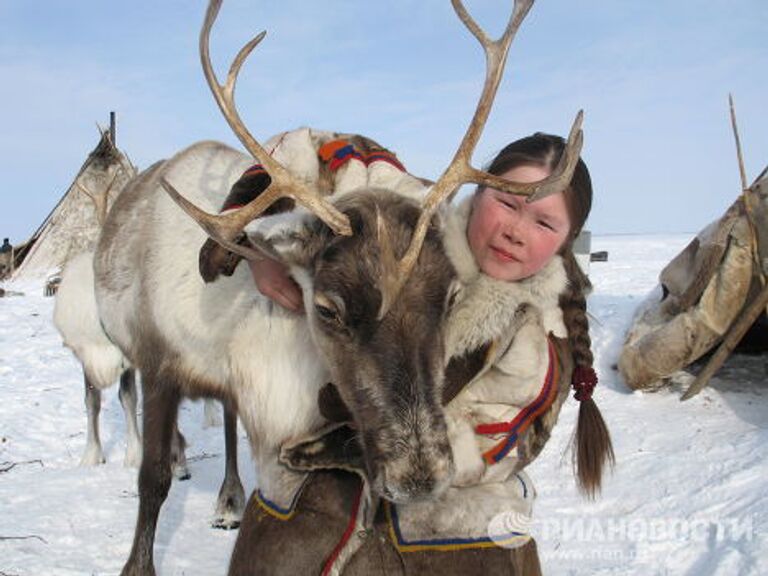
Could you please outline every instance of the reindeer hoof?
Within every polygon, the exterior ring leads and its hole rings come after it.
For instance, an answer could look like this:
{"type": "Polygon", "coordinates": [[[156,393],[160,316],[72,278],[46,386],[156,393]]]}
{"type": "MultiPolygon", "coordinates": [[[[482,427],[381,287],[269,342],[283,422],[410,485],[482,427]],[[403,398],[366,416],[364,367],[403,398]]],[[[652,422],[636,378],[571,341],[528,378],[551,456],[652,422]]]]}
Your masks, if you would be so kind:
{"type": "Polygon", "coordinates": [[[89,467],[101,465],[106,463],[106,460],[103,454],[100,450],[87,449],[80,461],[79,465],[82,467],[89,467]]]}
{"type": "Polygon", "coordinates": [[[241,522],[239,519],[229,519],[225,517],[214,518],[210,526],[215,529],[228,530],[234,530],[239,529],[241,522]]]}
{"type": "Polygon", "coordinates": [[[174,475],[178,481],[186,481],[191,478],[191,474],[188,469],[184,466],[178,466],[174,468],[174,475]]]}
{"type": "Polygon", "coordinates": [[[243,488],[238,479],[236,482],[225,483],[222,487],[212,524],[212,528],[231,530],[239,528],[245,507],[245,498],[243,488]]]}

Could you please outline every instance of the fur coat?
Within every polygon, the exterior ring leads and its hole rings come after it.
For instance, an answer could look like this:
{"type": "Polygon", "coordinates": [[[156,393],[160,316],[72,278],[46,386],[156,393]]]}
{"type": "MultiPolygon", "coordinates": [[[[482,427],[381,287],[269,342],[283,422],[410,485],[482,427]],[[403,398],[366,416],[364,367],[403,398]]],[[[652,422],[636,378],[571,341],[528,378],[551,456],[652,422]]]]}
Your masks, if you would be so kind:
{"type": "Polygon", "coordinates": [[[446,249],[457,271],[462,288],[450,314],[446,334],[446,349],[448,357],[458,357],[490,343],[482,368],[445,409],[457,472],[454,486],[503,481],[519,466],[512,449],[531,421],[548,408],[557,394],[558,383],[547,381],[553,367],[552,351],[549,335],[566,339],[567,333],[559,303],[559,296],[566,288],[567,278],[562,259],[557,255],[535,276],[516,282],[495,280],[480,272],[471,253],[466,234],[472,199],[468,198],[448,214],[445,233],[446,249]]]}

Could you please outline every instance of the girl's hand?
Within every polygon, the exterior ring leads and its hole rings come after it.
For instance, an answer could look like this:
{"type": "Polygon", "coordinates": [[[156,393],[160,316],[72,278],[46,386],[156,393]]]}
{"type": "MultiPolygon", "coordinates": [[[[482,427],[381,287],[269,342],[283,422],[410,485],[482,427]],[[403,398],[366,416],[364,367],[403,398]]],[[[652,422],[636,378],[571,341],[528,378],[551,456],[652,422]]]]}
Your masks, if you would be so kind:
{"type": "Polygon", "coordinates": [[[304,313],[302,290],[289,274],[286,266],[278,261],[266,257],[260,260],[248,262],[252,275],[257,287],[262,294],[286,309],[298,313],[304,313]]]}

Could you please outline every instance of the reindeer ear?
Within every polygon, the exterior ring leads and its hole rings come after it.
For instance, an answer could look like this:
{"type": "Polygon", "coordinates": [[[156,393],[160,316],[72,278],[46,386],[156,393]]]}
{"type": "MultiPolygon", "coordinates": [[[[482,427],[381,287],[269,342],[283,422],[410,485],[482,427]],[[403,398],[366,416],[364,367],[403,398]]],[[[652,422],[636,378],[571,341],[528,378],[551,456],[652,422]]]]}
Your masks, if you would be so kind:
{"type": "Polygon", "coordinates": [[[253,246],[265,253],[268,257],[278,260],[291,267],[307,268],[314,257],[327,240],[330,230],[318,217],[302,208],[298,208],[292,211],[256,219],[245,227],[246,236],[253,246]]]}

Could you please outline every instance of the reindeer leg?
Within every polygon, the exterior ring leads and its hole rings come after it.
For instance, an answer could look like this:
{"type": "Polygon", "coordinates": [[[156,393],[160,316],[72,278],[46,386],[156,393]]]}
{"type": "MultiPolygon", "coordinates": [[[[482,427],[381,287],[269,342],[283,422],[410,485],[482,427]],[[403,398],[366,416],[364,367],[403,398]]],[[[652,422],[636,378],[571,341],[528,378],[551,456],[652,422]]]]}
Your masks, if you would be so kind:
{"type": "Polygon", "coordinates": [[[237,449],[237,412],[232,401],[223,399],[224,415],[225,449],[226,453],[225,476],[219,493],[215,515],[212,524],[213,528],[234,529],[239,527],[245,507],[245,496],[238,470],[237,449]]]}
{"type": "Polygon", "coordinates": [[[124,413],[126,423],[127,435],[127,444],[124,462],[124,466],[129,467],[138,467],[141,462],[141,440],[138,429],[137,420],[137,391],[135,381],[135,370],[129,369],[123,372],[120,379],[120,384],[119,397],[124,413]]]}
{"type": "Polygon", "coordinates": [[[174,425],[174,431],[171,444],[171,458],[173,474],[179,481],[185,481],[191,479],[191,474],[187,466],[185,451],[187,444],[185,438],[178,428],[177,421],[174,425]]]}
{"type": "Polygon", "coordinates": [[[219,427],[222,425],[222,421],[217,409],[215,401],[211,398],[204,398],[204,419],[203,428],[206,429],[212,427],[219,427]]]}
{"type": "Polygon", "coordinates": [[[80,463],[81,466],[92,466],[105,463],[105,461],[99,435],[99,417],[101,405],[101,392],[98,388],[94,387],[87,376],[84,376],[85,396],[85,403],[87,411],[87,418],[88,426],[86,447],[80,463]]]}
{"type": "Polygon", "coordinates": [[[132,549],[128,560],[122,571],[120,576],[154,576],[153,547],[158,516],[161,507],[167,496],[171,483],[172,476],[171,465],[171,444],[178,431],[176,427],[180,397],[179,390],[170,383],[159,384],[143,374],[143,456],[139,473],[139,510],[132,549]]]}

